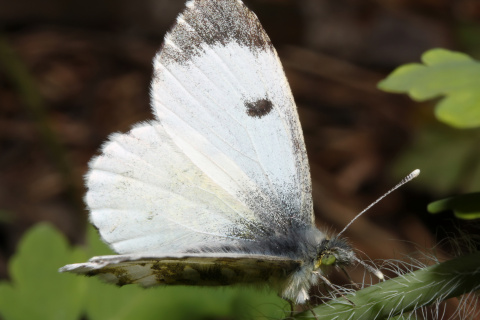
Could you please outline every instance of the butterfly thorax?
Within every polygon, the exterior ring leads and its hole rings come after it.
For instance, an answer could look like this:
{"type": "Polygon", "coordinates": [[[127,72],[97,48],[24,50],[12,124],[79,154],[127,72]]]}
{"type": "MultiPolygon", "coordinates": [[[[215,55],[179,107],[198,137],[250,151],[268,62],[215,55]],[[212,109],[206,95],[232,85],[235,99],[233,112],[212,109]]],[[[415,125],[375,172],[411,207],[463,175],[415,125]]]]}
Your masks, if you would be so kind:
{"type": "Polygon", "coordinates": [[[355,254],[353,250],[346,240],[341,238],[333,238],[329,239],[321,232],[316,229],[313,231],[307,232],[306,235],[310,234],[306,242],[306,246],[308,257],[305,257],[304,262],[301,267],[296,270],[290,277],[288,282],[284,286],[282,296],[297,303],[303,303],[310,298],[308,293],[310,288],[324,280],[327,273],[334,267],[342,268],[352,264],[355,260],[355,254]],[[312,237],[314,237],[315,244],[314,247],[314,252],[312,252],[312,237]]]}

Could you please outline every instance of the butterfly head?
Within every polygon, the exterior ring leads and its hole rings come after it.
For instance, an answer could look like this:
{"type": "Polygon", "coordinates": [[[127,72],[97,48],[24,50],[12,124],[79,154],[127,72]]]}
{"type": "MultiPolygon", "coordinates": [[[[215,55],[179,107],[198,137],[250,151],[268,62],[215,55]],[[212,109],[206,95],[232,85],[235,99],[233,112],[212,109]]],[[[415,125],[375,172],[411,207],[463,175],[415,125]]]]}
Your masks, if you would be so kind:
{"type": "Polygon", "coordinates": [[[315,270],[332,266],[341,267],[347,266],[352,264],[355,260],[355,254],[351,246],[344,239],[338,238],[334,238],[330,239],[324,239],[319,246],[314,268],[315,270]]]}

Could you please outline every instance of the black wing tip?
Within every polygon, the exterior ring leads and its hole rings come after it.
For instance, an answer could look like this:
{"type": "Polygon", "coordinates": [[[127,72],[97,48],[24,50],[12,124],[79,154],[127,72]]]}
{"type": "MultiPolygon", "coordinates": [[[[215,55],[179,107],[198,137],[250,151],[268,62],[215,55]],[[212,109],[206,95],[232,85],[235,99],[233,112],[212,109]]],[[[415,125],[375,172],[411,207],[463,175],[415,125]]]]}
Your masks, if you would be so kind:
{"type": "Polygon", "coordinates": [[[176,23],[169,29],[159,50],[155,59],[165,63],[171,62],[171,61],[182,64],[190,60],[192,56],[200,55],[203,53],[202,44],[209,46],[218,45],[226,46],[233,42],[250,48],[254,51],[275,51],[269,38],[259,21],[256,15],[240,0],[221,0],[217,1],[207,0],[191,0],[186,2],[185,9],[177,16],[176,23]]]}

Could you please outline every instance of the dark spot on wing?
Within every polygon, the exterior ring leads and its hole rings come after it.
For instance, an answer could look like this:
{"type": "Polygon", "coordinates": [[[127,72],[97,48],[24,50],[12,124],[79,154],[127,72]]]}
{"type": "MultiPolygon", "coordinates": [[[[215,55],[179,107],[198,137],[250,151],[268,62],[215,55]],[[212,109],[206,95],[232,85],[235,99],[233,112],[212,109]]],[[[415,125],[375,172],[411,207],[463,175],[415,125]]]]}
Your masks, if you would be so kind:
{"type": "Polygon", "coordinates": [[[259,99],[259,100],[252,102],[247,102],[245,105],[247,109],[247,114],[252,117],[262,118],[262,117],[266,115],[272,110],[273,106],[272,102],[270,100],[266,99],[259,99]]]}

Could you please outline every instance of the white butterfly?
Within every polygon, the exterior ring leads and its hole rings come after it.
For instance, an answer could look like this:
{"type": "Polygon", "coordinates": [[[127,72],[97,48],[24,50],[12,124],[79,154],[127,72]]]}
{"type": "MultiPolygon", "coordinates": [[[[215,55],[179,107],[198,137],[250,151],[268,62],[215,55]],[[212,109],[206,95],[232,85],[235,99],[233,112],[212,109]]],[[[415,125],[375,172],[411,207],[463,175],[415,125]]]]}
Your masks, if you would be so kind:
{"type": "Polygon", "coordinates": [[[309,298],[308,289],[320,281],[328,282],[324,275],[331,266],[342,267],[358,261],[351,247],[342,238],[329,238],[315,227],[311,194],[311,182],[304,141],[294,101],[277,54],[256,16],[238,0],[194,0],[188,2],[154,59],[154,75],[151,86],[151,104],[157,120],[136,125],[128,134],[113,134],[102,149],[102,154],[92,160],[86,180],[88,191],[86,198],[92,223],[97,227],[102,238],[120,255],[94,257],[88,262],[64,266],[59,270],[97,276],[119,285],[137,283],[145,287],[162,284],[212,285],[249,284],[266,284],[278,291],[281,297],[302,304],[309,298]]]}

